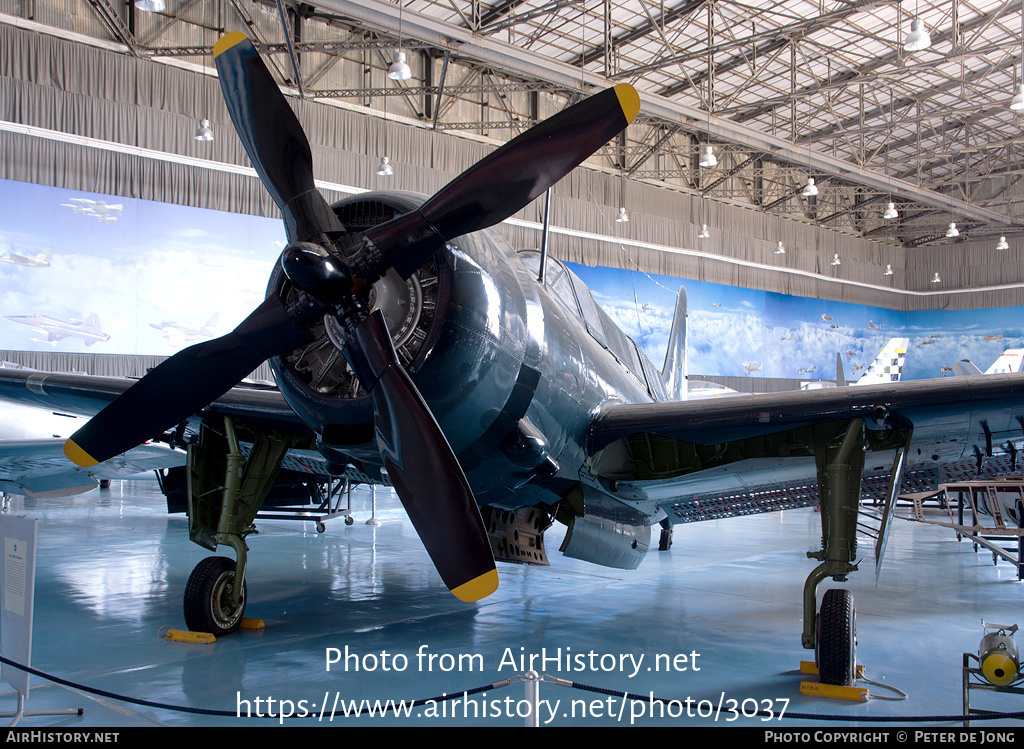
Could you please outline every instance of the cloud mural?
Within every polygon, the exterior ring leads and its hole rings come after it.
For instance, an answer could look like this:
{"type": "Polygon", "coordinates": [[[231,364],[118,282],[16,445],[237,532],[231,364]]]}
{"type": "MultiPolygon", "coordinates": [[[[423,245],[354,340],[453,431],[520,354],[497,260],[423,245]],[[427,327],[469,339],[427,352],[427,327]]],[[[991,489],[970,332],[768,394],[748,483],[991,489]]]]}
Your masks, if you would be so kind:
{"type": "MultiPolygon", "coordinates": [[[[172,354],[183,342],[164,333],[170,323],[197,331],[217,312],[214,336],[230,331],[263,296],[269,274],[286,240],[279,220],[75,191],[0,179],[0,253],[32,257],[50,249],[49,265],[33,266],[0,261],[0,345],[5,349],[126,354],[172,354]],[[108,340],[87,341],[73,335],[51,341],[45,332],[9,318],[43,315],[74,327],[95,314],[108,340]]],[[[951,364],[967,357],[984,370],[1007,348],[1022,346],[1021,308],[959,311],[938,310],[906,313],[874,307],[791,296],[624,270],[567,264],[590,287],[597,301],[658,366],[663,362],[678,289],[685,287],[688,301],[689,372],[703,375],[834,379],[836,354],[842,354],[847,377],[852,377],[894,336],[910,337],[905,378],[939,377],[951,364]],[[746,362],[759,362],[760,369],[747,372],[746,362]]]]}
{"type": "Polygon", "coordinates": [[[902,336],[911,339],[904,379],[922,379],[942,376],[953,363],[968,358],[984,371],[1006,349],[1024,345],[1024,326],[1015,324],[1023,311],[1020,307],[957,311],[941,310],[905,312],[854,304],[799,297],[629,271],[567,263],[594,292],[595,300],[631,335],[657,365],[662,363],[678,287],[686,288],[688,307],[688,369],[691,374],[806,379],[835,379],[837,354],[842,355],[846,377],[852,379],[866,367],[889,339],[902,336]],[[747,372],[745,362],[759,362],[761,369],[747,372]]]}

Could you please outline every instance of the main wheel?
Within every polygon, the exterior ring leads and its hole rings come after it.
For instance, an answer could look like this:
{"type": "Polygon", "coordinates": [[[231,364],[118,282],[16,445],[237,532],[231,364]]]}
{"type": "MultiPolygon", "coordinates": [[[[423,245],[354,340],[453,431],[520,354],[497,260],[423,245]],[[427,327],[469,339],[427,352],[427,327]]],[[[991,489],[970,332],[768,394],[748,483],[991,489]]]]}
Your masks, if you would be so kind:
{"type": "Polygon", "coordinates": [[[246,599],[246,585],[243,579],[241,593],[237,606],[231,606],[230,596],[235,580],[235,561],[224,557],[207,557],[195,567],[187,583],[184,598],[184,614],[187,627],[191,631],[207,632],[218,636],[225,635],[237,629],[244,615],[246,599]]]}
{"type": "Polygon", "coordinates": [[[854,599],[850,591],[843,589],[829,589],[825,594],[822,601],[818,622],[816,656],[820,681],[827,684],[851,686],[855,683],[856,659],[856,613],[854,599]]]}

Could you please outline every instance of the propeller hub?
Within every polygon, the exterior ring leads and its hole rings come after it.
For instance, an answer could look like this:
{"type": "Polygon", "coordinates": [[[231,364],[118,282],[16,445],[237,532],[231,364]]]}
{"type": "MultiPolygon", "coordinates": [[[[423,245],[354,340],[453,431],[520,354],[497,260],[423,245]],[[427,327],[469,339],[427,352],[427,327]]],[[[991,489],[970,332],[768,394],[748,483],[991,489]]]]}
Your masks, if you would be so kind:
{"type": "Polygon", "coordinates": [[[342,262],[324,252],[318,245],[304,242],[297,242],[287,246],[281,257],[282,269],[291,282],[299,289],[310,294],[318,300],[329,303],[336,303],[352,289],[353,284],[350,271],[342,262]]]}

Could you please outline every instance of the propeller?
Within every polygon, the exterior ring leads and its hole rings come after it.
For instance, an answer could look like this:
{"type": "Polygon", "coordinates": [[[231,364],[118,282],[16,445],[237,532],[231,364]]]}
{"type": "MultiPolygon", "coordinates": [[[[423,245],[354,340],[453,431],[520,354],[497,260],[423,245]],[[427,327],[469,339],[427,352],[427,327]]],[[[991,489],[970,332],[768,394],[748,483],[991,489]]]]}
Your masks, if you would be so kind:
{"type": "Polygon", "coordinates": [[[639,96],[628,83],[597,94],[543,122],[491,153],[427,200],[417,211],[407,213],[359,234],[348,233],[315,186],[310,146],[296,117],[250,41],[238,31],[219,39],[213,50],[222,88],[235,128],[259,176],[280,209],[290,243],[281,257],[283,270],[300,293],[289,305],[275,295],[266,300],[229,335],[184,349],[156,367],[66,441],[65,455],[83,467],[108,459],[164,431],[203,409],[265,360],[311,340],[308,323],[327,314],[336,316],[349,333],[344,352],[373,404],[376,440],[386,472],[445,584],[462,600],[476,601],[497,589],[497,574],[479,509],[462,469],[422,395],[399,362],[381,312],[367,309],[368,287],[392,268],[407,279],[449,239],[494,225],[528,204],[628,125],[639,111],[639,96]]]}

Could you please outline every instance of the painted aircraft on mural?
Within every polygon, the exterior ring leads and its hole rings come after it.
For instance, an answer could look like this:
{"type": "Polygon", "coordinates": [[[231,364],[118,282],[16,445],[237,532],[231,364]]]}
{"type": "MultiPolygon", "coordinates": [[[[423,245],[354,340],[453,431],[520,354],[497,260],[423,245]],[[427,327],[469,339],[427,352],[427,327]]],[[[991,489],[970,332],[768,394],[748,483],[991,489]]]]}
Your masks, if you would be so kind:
{"type": "Polygon", "coordinates": [[[201,328],[194,328],[186,326],[175,320],[166,320],[159,323],[150,323],[150,327],[160,331],[178,348],[184,343],[202,339],[211,338],[215,335],[215,331],[220,314],[215,312],[201,328]]]}
{"type": "Polygon", "coordinates": [[[28,267],[49,267],[52,250],[50,247],[33,256],[27,256],[11,252],[0,253],[0,262],[28,267]]]}
{"type": "Polygon", "coordinates": [[[88,316],[84,321],[78,320],[68,321],[42,314],[20,315],[7,315],[6,318],[14,322],[31,327],[35,332],[48,336],[45,340],[31,339],[40,342],[45,342],[55,346],[64,339],[73,337],[84,341],[86,346],[91,346],[96,343],[110,341],[110,336],[102,330],[98,315],[94,313],[88,316]]]}
{"type": "MultiPolygon", "coordinates": [[[[855,664],[851,597],[845,588],[826,591],[819,616],[814,591],[825,577],[842,578],[858,568],[853,529],[861,491],[880,494],[888,513],[911,466],[914,481],[928,481],[935,471],[999,457],[999,444],[1023,441],[1024,375],[1004,374],[685,401],[677,314],[663,366],[659,370],[595,302],[586,285],[563,264],[534,252],[516,253],[491,227],[528,204],[622,130],[639,112],[639,98],[628,83],[600,92],[532,128],[484,158],[432,197],[386,191],[361,194],[329,206],[315,187],[309,146],[301,127],[250,42],[235,32],[217,43],[214,56],[228,108],[250,159],[283,215],[289,241],[270,279],[267,297],[232,333],[183,349],[138,381],[0,370],[0,397],[93,417],[66,442],[65,454],[79,466],[95,465],[160,435],[192,451],[190,537],[210,550],[229,545],[237,558],[210,557],[197,565],[186,588],[186,622],[190,628],[226,634],[238,626],[245,608],[246,535],[282,464],[301,458],[325,473],[394,487],[442,580],[460,600],[479,601],[499,584],[495,560],[524,561],[507,548],[518,527],[567,526],[563,554],[605,566],[632,569],[646,557],[653,524],[661,524],[663,548],[676,524],[819,503],[815,493],[789,494],[787,488],[819,478],[823,545],[805,588],[802,646],[818,649],[821,678],[847,684],[855,664]],[[251,390],[233,386],[268,358],[280,390],[251,390]]],[[[882,521],[876,557],[884,551],[886,521],[882,521]]],[[[542,537],[529,552],[545,559],[542,537]]]]}
{"type": "Polygon", "coordinates": [[[95,218],[103,223],[115,223],[123,211],[123,204],[108,204],[102,200],[95,200],[83,198],[71,198],[69,203],[60,206],[69,208],[79,215],[95,218]]]}

